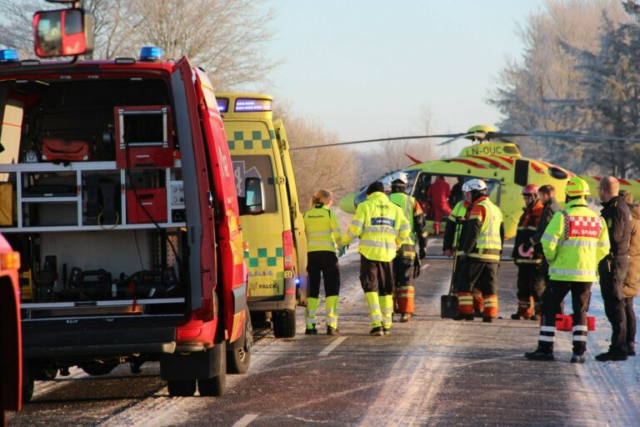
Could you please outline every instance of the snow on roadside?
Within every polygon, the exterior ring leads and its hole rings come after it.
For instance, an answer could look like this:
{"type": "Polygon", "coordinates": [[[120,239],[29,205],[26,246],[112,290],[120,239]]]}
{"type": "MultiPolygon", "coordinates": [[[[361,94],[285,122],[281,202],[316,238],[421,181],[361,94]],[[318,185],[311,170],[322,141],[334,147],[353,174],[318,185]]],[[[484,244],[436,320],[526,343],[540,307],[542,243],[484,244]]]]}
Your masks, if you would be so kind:
{"type": "MultiPolygon", "coordinates": [[[[595,360],[594,356],[608,350],[611,336],[611,326],[606,316],[600,287],[597,282],[592,289],[592,295],[588,315],[596,317],[596,330],[588,333],[587,356],[587,362],[582,369],[578,370],[585,392],[591,395],[596,403],[601,406],[608,419],[608,426],[629,426],[638,425],[640,418],[640,357],[631,357],[625,362],[599,362],[595,360]]],[[[568,300],[567,307],[571,307],[568,300]]]]}

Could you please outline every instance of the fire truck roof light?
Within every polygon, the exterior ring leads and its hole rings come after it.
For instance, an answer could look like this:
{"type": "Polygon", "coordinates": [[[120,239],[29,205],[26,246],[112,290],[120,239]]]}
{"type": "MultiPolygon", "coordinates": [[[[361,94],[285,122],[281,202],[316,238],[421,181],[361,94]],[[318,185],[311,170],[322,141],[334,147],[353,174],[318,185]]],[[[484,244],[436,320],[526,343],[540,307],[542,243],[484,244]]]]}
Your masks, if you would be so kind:
{"type": "Polygon", "coordinates": [[[159,47],[153,46],[145,46],[141,48],[140,55],[140,61],[157,61],[162,59],[164,55],[163,49],[159,47]]]}
{"type": "Polygon", "coordinates": [[[19,55],[16,49],[4,49],[0,51],[0,63],[14,63],[19,61],[19,55]]]}

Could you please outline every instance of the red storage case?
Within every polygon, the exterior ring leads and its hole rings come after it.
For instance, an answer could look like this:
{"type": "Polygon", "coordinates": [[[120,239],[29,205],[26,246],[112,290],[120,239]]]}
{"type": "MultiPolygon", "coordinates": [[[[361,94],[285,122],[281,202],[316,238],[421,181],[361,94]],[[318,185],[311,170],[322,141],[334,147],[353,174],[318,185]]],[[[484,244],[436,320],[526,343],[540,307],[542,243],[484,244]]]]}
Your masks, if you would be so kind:
{"type": "Polygon", "coordinates": [[[126,190],[127,212],[127,221],[132,224],[137,223],[165,223],[167,220],[167,194],[165,188],[155,188],[151,189],[126,190]],[[140,202],[136,199],[139,198],[140,202]]]}
{"type": "MultiPolygon", "coordinates": [[[[562,331],[572,331],[573,327],[573,321],[571,315],[565,315],[558,314],[556,317],[556,329],[562,331]]],[[[595,331],[595,317],[591,316],[587,316],[587,323],[588,331],[595,331]]]]}
{"type": "Polygon", "coordinates": [[[158,105],[154,106],[131,106],[114,108],[116,141],[115,148],[116,165],[120,169],[159,168],[172,167],[174,163],[173,144],[173,131],[171,110],[168,105],[158,105]]]}

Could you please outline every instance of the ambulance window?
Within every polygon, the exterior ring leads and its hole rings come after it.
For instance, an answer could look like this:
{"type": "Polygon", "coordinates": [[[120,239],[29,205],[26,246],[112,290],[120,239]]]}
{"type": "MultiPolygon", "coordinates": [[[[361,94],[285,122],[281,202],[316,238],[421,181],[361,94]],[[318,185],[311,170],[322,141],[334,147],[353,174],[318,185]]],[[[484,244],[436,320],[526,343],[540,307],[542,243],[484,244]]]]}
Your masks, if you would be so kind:
{"type": "Polygon", "coordinates": [[[245,178],[250,177],[259,178],[262,180],[262,184],[264,191],[264,199],[265,209],[264,213],[273,213],[277,212],[277,207],[273,167],[270,156],[266,155],[234,155],[232,158],[237,195],[240,203],[243,203],[245,190],[244,184],[245,178]]]}

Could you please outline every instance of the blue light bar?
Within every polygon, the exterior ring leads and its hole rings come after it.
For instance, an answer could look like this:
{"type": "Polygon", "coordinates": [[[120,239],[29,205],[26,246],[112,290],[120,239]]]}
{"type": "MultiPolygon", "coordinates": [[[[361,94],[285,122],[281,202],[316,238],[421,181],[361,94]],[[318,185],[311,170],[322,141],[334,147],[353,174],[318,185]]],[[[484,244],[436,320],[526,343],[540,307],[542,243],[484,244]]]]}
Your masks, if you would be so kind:
{"type": "Polygon", "coordinates": [[[228,112],[229,100],[228,98],[217,98],[217,103],[218,109],[220,113],[224,113],[228,112]]]}
{"type": "Polygon", "coordinates": [[[145,46],[141,48],[140,55],[140,61],[157,61],[161,59],[164,55],[163,49],[159,47],[153,46],[145,46]]]}
{"type": "Polygon", "coordinates": [[[2,49],[4,50],[0,50],[0,63],[9,63],[18,62],[19,60],[19,56],[17,50],[13,49],[2,49]]]}
{"type": "Polygon", "coordinates": [[[268,111],[272,111],[272,101],[267,99],[256,99],[242,98],[238,98],[235,103],[235,112],[245,112],[268,111]]]}

